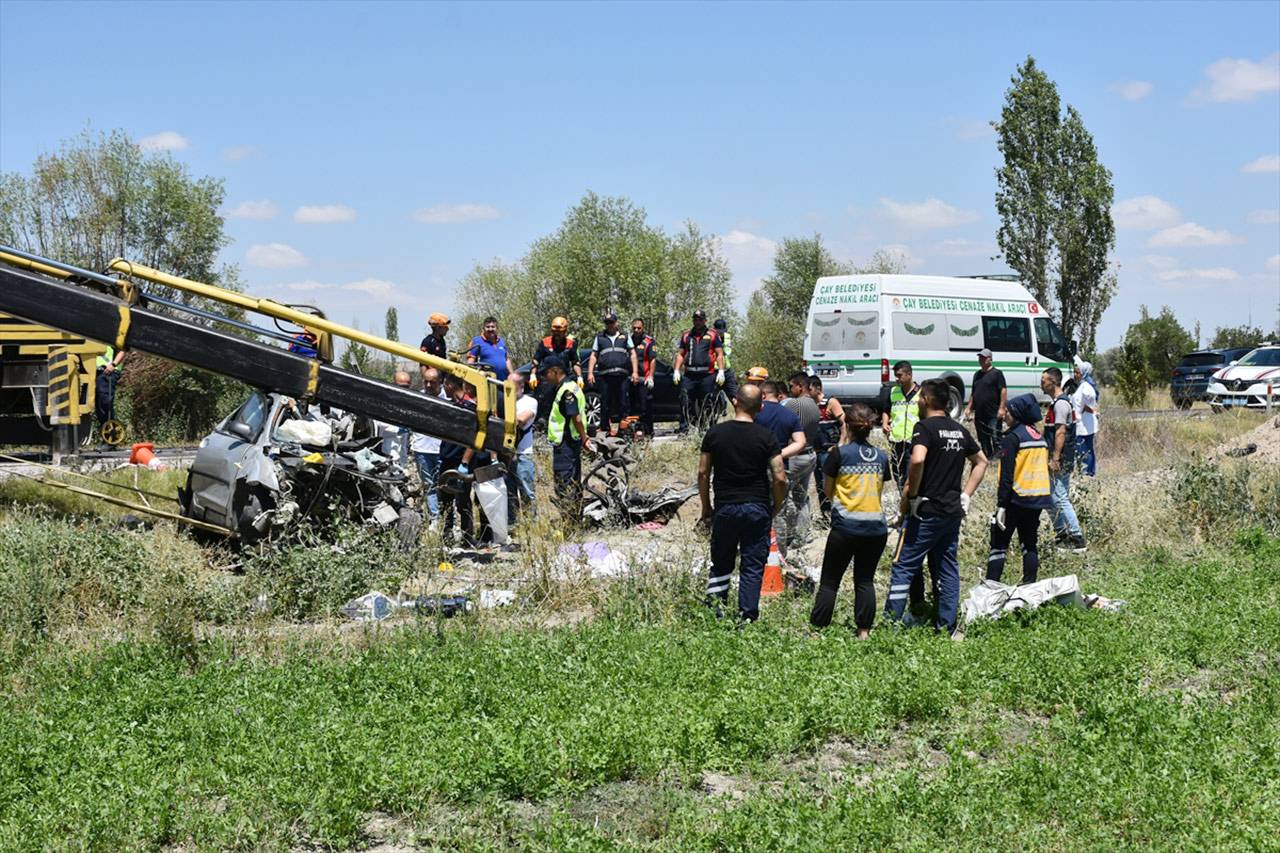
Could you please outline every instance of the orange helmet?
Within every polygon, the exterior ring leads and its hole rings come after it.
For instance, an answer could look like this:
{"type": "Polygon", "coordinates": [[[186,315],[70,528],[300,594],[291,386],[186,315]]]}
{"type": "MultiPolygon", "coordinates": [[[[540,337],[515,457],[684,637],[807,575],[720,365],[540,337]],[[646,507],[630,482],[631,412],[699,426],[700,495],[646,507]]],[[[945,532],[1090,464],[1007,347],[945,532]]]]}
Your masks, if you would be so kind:
{"type": "Polygon", "coordinates": [[[439,312],[435,312],[430,315],[428,319],[428,324],[432,326],[439,325],[450,325],[450,318],[445,314],[439,312]]]}
{"type": "Polygon", "coordinates": [[[750,382],[763,382],[769,380],[769,373],[766,367],[760,366],[755,366],[748,370],[745,377],[745,381],[750,382]]]}
{"type": "Polygon", "coordinates": [[[569,323],[566,317],[561,316],[557,316],[552,319],[550,326],[553,333],[563,333],[567,332],[569,323]]]}

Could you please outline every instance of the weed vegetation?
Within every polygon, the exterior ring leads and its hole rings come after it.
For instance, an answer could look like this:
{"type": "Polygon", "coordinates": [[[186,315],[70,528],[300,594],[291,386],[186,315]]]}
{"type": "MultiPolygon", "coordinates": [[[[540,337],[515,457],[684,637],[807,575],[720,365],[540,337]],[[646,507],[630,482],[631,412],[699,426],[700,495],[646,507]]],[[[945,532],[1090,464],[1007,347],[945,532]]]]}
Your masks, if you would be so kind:
{"type": "MultiPolygon", "coordinates": [[[[411,552],[368,530],[345,530],[335,542],[300,534],[288,547],[239,552],[201,546],[163,526],[141,529],[70,506],[36,509],[6,490],[0,498],[0,848],[358,848],[388,844],[449,849],[728,849],[1268,847],[1280,825],[1280,472],[1242,460],[1214,461],[1191,453],[1223,442],[1173,422],[1147,436],[1169,441],[1169,457],[1104,453],[1102,479],[1077,483],[1076,504],[1092,542],[1085,557],[1046,552],[1042,575],[1078,574],[1085,589],[1130,602],[1120,614],[1052,608],[973,626],[960,644],[923,631],[878,627],[864,644],[853,639],[851,601],[842,596],[834,626],[818,635],[807,628],[807,597],[768,599],[760,623],[740,628],[707,612],[694,568],[706,549],[686,519],[633,548],[633,573],[613,581],[592,580],[556,563],[559,544],[582,539],[546,511],[520,535],[521,600],[509,611],[404,618],[382,626],[334,624],[338,604],[373,587],[392,592],[448,578],[447,555],[431,533],[411,552]]],[[[963,582],[968,587],[985,561],[990,486],[983,487],[962,538],[963,582]]],[[[693,445],[658,447],[644,460],[641,488],[687,480],[693,445]]],[[[1145,428],[1111,422],[1116,437],[1145,428]]]]}

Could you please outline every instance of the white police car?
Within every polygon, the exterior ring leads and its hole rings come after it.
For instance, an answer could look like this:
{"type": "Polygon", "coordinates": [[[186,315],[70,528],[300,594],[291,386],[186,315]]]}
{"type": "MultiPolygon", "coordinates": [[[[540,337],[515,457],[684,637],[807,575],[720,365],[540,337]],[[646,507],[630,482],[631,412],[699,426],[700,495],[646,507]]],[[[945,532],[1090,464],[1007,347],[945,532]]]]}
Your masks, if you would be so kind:
{"type": "Polygon", "coordinates": [[[1263,408],[1269,405],[1280,406],[1280,345],[1267,342],[1261,345],[1226,367],[1215,372],[1207,388],[1206,399],[1215,410],[1243,407],[1248,408],[1263,408]]]}

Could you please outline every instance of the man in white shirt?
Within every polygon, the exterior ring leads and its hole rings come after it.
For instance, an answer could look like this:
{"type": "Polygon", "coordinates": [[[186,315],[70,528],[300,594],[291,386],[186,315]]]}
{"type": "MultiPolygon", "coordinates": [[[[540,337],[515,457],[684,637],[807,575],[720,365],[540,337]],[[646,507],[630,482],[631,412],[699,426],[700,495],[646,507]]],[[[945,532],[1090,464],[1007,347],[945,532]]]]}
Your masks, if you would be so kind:
{"type": "Polygon", "coordinates": [[[516,410],[517,436],[516,453],[507,475],[509,517],[513,522],[517,517],[517,508],[528,509],[531,513],[535,505],[535,487],[536,469],[534,457],[534,440],[533,425],[539,407],[536,396],[526,393],[528,379],[524,374],[516,373],[511,376],[516,388],[516,410]]]}
{"type": "Polygon", "coordinates": [[[1077,359],[1074,370],[1077,387],[1072,396],[1072,404],[1075,411],[1076,427],[1076,463],[1083,475],[1096,476],[1095,436],[1098,430],[1098,394],[1091,374],[1092,364],[1077,359]]]}
{"type": "MultiPolygon", "coordinates": [[[[438,519],[440,511],[437,487],[437,477],[440,466],[441,439],[414,432],[410,445],[419,474],[429,513],[433,523],[438,519]]],[[[424,391],[427,395],[447,399],[442,386],[442,376],[436,368],[428,367],[423,370],[424,391]]]]}
{"type": "MultiPolygon", "coordinates": [[[[378,423],[377,428],[378,434],[382,440],[380,453],[401,467],[407,466],[411,433],[409,429],[398,425],[378,423]]],[[[397,371],[394,375],[393,381],[396,386],[404,388],[411,388],[411,375],[405,371],[397,371]]]]}

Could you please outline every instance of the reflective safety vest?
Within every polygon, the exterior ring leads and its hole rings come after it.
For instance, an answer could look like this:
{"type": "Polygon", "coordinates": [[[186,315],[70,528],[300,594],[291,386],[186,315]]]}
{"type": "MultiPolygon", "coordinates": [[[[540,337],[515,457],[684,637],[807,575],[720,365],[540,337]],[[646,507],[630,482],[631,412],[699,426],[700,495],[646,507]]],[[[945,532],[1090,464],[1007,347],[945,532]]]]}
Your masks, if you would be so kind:
{"type": "Polygon", "coordinates": [[[1071,399],[1067,394],[1063,393],[1053,400],[1046,412],[1044,421],[1045,427],[1045,438],[1050,451],[1056,443],[1056,436],[1059,429],[1066,429],[1066,437],[1063,444],[1060,462],[1065,467],[1069,467],[1074,458],[1075,434],[1075,426],[1076,420],[1075,409],[1071,399]],[[1066,402],[1069,413],[1065,422],[1059,423],[1054,412],[1055,405],[1059,402],[1066,402]]]}
{"type": "Polygon", "coordinates": [[[586,404],[585,395],[576,382],[567,377],[560,385],[554,398],[548,422],[548,439],[551,444],[559,446],[563,441],[567,423],[570,437],[575,443],[583,437],[579,434],[576,424],[565,417],[561,407],[561,402],[566,394],[573,394],[576,398],[579,413],[585,420],[586,414],[586,404]]]}
{"type": "Polygon", "coordinates": [[[894,383],[890,391],[890,440],[896,442],[906,442],[912,439],[914,429],[919,420],[918,399],[920,387],[917,383],[909,392],[903,392],[900,383],[894,383]]]}
{"type": "Polygon", "coordinates": [[[721,334],[724,368],[727,370],[731,368],[731,358],[732,350],[731,337],[727,332],[721,334]]]}
{"type": "Polygon", "coordinates": [[[576,350],[574,337],[570,336],[566,336],[558,345],[554,340],[552,335],[548,335],[543,338],[541,343],[546,350],[552,353],[557,353],[567,351],[571,352],[576,350]]]}
{"type": "Polygon", "coordinates": [[[1046,508],[1051,505],[1051,490],[1048,466],[1049,453],[1045,438],[1029,426],[1020,425],[1012,431],[1018,437],[1019,443],[1012,463],[1013,469],[1011,478],[1007,477],[1003,467],[1011,462],[1002,454],[998,462],[999,480],[1002,486],[1007,483],[1013,490],[1012,503],[1031,508],[1046,508]]]}
{"type": "Polygon", "coordinates": [[[699,336],[691,329],[683,334],[681,340],[681,349],[686,352],[685,367],[685,373],[702,374],[710,372],[714,366],[714,350],[722,347],[722,340],[718,333],[712,329],[707,329],[699,336]]]}
{"type": "Polygon", "coordinates": [[[653,338],[647,334],[644,334],[641,341],[637,342],[633,334],[632,339],[633,346],[637,359],[637,368],[639,376],[643,379],[647,376],[650,363],[654,358],[654,354],[653,350],[655,342],[653,338]]]}
{"type": "Polygon", "coordinates": [[[622,332],[611,336],[606,332],[602,332],[597,335],[593,349],[596,356],[596,372],[607,375],[626,374],[630,373],[629,339],[627,334],[622,332]]]}
{"type": "Polygon", "coordinates": [[[103,368],[114,359],[115,353],[114,347],[107,345],[105,351],[96,358],[95,365],[98,370],[103,368]]]}

